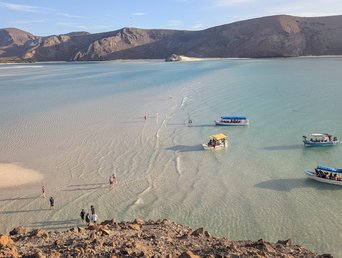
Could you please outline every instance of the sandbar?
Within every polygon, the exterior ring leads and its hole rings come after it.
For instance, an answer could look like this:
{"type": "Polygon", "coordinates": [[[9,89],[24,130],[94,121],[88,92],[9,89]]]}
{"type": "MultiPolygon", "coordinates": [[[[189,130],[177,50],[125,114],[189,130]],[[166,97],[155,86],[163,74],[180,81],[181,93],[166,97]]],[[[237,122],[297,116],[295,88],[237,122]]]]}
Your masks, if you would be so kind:
{"type": "Polygon", "coordinates": [[[38,182],[42,180],[43,176],[37,171],[22,167],[19,165],[11,163],[0,163],[0,189],[10,187],[34,183],[38,182]]]}

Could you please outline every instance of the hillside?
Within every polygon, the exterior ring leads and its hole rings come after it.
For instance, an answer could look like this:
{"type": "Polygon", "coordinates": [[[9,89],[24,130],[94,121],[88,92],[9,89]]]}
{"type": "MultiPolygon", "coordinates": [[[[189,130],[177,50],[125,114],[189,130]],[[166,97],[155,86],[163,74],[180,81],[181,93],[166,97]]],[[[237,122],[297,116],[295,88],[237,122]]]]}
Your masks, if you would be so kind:
{"type": "Polygon", "coordinates": [[[22,227],[17,227],[10,232],[10,236],[6,235],[0,235],[0,257],[7,257],[113,257],[179,257],[188,258],[211,257],[279,257],[288,258],[295,257],[318,258],[326,258],[333,257],[329,254],[319,255],[301,246],[293,244],[290,240],[279,241],[273,244],[262,240],[254,241],[232,241],[225,238],[214,237],[202,228],[195,230],[168,220],[149,221],[145,222],[140,219],[130,222],[123,222],[117,223],[114,219],[103,222],[99,225],[91,225],[87,227],[76,227],[64,232],[48,232],[42,229],[34,229],[30,231],[22,227]]]}
{"type": "Polygon", "coordinates": [[[189,31],[154,29],[124,28],[116,31],[93,34],[85,32],[74,32],[62,35],[54,35],[46,37],[39,37],[15,28],[0,29],[0,59],[31,59],[37,61],[70,61],[93,60],[138,59],[164,59],[174,53],[179,55],[202,58],[253,57],[289,57],[318,55],[342,55],[342,15],[336,16],[306,18],[283,15],[278,15],[247,20],[219,26],[200,31],[189,31]]]}

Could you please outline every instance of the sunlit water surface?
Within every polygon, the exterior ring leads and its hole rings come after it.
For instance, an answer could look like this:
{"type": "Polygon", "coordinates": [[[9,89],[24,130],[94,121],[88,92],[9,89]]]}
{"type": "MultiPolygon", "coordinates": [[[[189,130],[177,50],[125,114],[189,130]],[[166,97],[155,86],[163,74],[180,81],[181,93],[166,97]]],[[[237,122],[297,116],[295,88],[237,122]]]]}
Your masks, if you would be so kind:
{"type": "Polygon", "coordinates": [[[304,134],[315,132],[329,132],[342,137],[342,58],[300,58],[296,59],[218,60],[194,62],[165,63],[160,61],[31,64],[27,65],[0,65],[0,163],[12,163],[40,172],[43,176],[42,182],[0,190],[0,232],[7,232],[15,226],[42,227],[49,230],[69,228],[80,223],[79,213],[82,208],[89,210],[90,205],[94,205],[100,220],[115,218],[119,221],[141,217],[145,220],[167,218],[194,228],[202,226],[212,234],[233,239],[264,239],[270,241],[289,238],[315,251],[342,256],[340,241],[342,237],[342,187],[324,184],[307,179],[302,170],[312,168],[318,164],[341,167],[342,146],[322,148],[304,148],[301,141],[304,134]],[[207,142],[208,136],[221,131],[229,136],[229,148],[221,151],[202,151],[201,143],[207,142]],[[246,115],[250,120],[249,127],[217,127],[212,123],[222,115],[246,115]],[[48,195],[56,198],[56,208],[50,211],[47,199],[39,198],[41,185],[45,185],[48,195]],[[107,180],[113,172],[117,174],[118,182],[112,190],[107,180]],[[192,128],[187,126],[188,117],[193,120],[192,128]]]}

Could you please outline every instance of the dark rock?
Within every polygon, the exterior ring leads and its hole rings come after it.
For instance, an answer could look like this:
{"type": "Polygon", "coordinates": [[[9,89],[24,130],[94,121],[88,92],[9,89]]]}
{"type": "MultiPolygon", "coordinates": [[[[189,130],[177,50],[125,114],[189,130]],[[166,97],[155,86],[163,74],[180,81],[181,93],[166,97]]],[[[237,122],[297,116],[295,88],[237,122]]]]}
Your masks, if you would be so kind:
{"type": "Polygon", "coordinates": [[[183,252],[180,256],[177,257],[182,258],[199,258],[201,257],[196,255],[191,251],[185,251],[187,252],[183,252]]]}
{"type": "Polygon", "coordinates": [[[8,233],[11,235],[26,235],[28,231],[25,227],[20,226],[13,229],[13,230],[8,233]]]}
{"type": "Polygon", "coordinates": [[[45,230],[38,228],[40,229],[34,229],[30,232],[30,236],[36,237],[39,238],[48,238],[49,235],[48,234],[45,230]]]}
{"type": "Polygon", "coordinates": [[[205,235],[204,234],[204,229],[203,228],[199,228],[195,230],[192,234],[192,235],[197,237],[205,235]]]}

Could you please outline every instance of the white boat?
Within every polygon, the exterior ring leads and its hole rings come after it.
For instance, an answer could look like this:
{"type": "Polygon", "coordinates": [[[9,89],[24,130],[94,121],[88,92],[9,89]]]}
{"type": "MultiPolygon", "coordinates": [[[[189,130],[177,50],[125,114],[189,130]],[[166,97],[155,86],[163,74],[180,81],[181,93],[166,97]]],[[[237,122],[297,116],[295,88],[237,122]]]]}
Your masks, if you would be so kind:
{"type": "Polygon", "coordinates": [[[242,116],[222,116],[220,120],[216,120],[215,123],[216,125],[229,126],[244,126],[249,125],[249,121],[246,117],[242,116]]]}
{"type": "Polygon", "coordinates": [[[208,143],[206,144],[202,144],[202,147],[206,150],[215,150],[222,149],[228,147],[228,138],[225,134],[221,133],[213,135],[212,135],[208,138],[210,139],[208,143]]]}
{"type": "Polygon", "coordinates": [[[340,185],[342,186],[341,175],[342,177],[342,169],[338,169],[330,167],[318,165],[315,169],[315,171],[313,172],[308,170],[304,170],[304,172],[307,176],[308,177],[312,179],[320,182],[329,184],[340,185]]]}
{"type": "Polygon", "coordinates": [[[305,146],[330,146],[338,144],[340,142],[337,137],[337,136],[331,134],[325,133],[314,133],[310,134],[303,136],[303,142],[305,146]]]}

